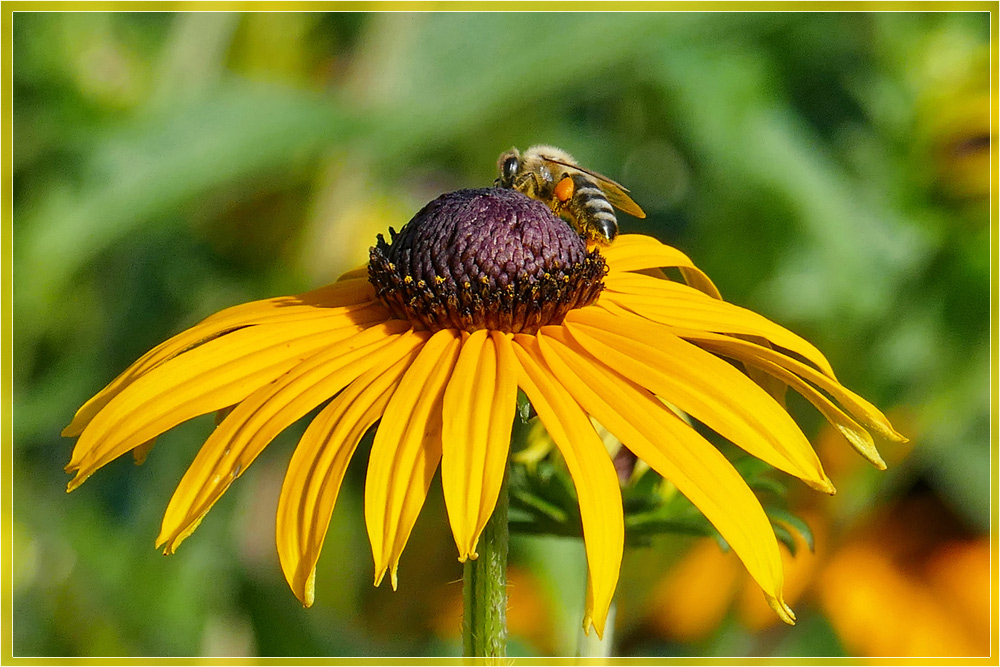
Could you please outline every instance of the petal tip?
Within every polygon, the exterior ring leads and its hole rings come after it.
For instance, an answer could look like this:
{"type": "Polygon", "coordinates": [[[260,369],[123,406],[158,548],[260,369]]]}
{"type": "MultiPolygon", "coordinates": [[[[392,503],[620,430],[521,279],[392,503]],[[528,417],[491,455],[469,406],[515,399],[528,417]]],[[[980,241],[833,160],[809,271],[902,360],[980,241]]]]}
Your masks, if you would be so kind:
{"type": "Polygon", "coordinates": [[[315,582],[316,570],[313,568],[306,580],[301,591],[296,591],[296,596],[305,608],[309,608],[314,604],[315,596],[315,582]]]}
{"type": "Polygon", "coordinates": [[[67,484],[66,492],[69,493],[71,492],[83,484],[89,477],[89,475],[84,475],[78,472],[77,472],[76,476],[71,480],[67,484]]]}
{"type": "Polygon", "coordinates": [[[175,553],[180,544],[192,534],[199,526],[204,517],[204,513],[193,520],[179,526],[168,530],[165,526],[161,526],[161,530],[160,534],[157,538],[157,548],[161,545],[166,544],[164,551],[165,555],[167,555],[175,553]]]}
{"type": "Polygon", "coordinates": [[[830,479],[824,475],[820,480],[802,480],[813,489],[832,496],[836,494],[836,489],[830,479]]]}
{"type": "Polygon", "coordinates": [[[176,552],[177,542],[161,532],[161,533],[156,539],[154,547],[158,549],[162,548],[162,555],[167,556],[172,555],[176,552]]]}
{"type": "Polygon", "coordinates": [[[772,608],[782,621],[789,625],[795,625],[796,621],[795,614],[785,601],[780,596],[776,597],[765,593],[768,605],[772,608]]]}
{"type": "Polygon", "coordinates": [[[598,624],[589,613],[584,617],[583,624],[583,629],[585,636],[589,636],[592,628],[595,632],[599,640],[603,640],[604,624],[603,620],[598,624]]]}

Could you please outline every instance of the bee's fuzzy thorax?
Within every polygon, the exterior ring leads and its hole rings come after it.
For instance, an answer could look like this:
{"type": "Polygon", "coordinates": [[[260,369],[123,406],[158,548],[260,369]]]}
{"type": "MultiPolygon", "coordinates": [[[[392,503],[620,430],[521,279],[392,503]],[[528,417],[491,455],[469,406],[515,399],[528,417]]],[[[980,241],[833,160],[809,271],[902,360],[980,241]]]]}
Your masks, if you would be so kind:
{"type": "Polygon", "coordinates": [[[567,152],[554,146],[545,144],[538,144],[530,147],[525,151],[524,155],[526,159],[530,157],[553,158],[561,162],[572,163],[576,163],[575,158],[567,152]]]}

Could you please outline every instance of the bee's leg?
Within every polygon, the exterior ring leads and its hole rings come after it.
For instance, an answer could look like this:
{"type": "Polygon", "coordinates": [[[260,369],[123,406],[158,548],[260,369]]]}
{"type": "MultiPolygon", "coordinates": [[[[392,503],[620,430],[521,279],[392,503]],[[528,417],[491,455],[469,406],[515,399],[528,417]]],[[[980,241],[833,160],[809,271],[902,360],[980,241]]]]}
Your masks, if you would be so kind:
{"type": "Polygon", "coordinates": [[[513,188],[530,197],[537,199],[541,197],[541,184],[538,177],[535,173],[529,171],[519,174],[513,183],[513,188]]]}
{"type": "Polygon", "coordinates": [[[563,174],[555,183],[552,187],[552,194],[549,200],[550,207],[556,215],[566,218],[566,216],[575,217],[570,211],[573,203],[573,198],[575,191],[575,185],[571,177],[567,174],[563,174]]]}
{"type": "Polygon", "coordinates": [[[571,200],[575,192],[575,184],[572,178],[567,174],[563,174],[561,178],[556,184],[554,188],[553,193],[556,199],[563,204],[571,200]]]}
{"type": "Polygon", "coordinates": [[[545,203],[551,210],[557,214],[560,212],[562,203],[556,199],[552,193],[553,186],[551,182],[546,180],[537,174],[532,172],[528,172],[520,175],[514,182],[512,187],[529,197],[545,203]]]}

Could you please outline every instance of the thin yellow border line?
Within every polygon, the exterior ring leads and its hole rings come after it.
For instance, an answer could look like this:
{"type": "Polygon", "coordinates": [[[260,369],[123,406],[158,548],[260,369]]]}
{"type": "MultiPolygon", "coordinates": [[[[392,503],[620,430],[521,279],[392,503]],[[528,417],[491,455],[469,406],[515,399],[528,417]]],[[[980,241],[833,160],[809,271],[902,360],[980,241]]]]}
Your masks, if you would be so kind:
{"type": "Polygon", "coordinates": [[[8,12],[29,11],[53,12],[70,11],[162,12],[167,11],[313,11],[336,12],[413,11],[558,11],[563,12],[624,11],[741,12],[959,12],[997,10],[998,2],[985,0],[818,0],[532,0],[292,0],[287,2],[275,0],[84,0],[8,0],[4,5],[8,12]]]}
{"type": "Polygon", "coordinates": [[[0,661],[13,654],[13,560],[12,556],[13,506],[13,432],[12,418],[13,362],[13,317],[12,204],[13,142],[12,111],[12,13],[4,11],[0,17],[0,60],[3,64],[0,80],[0,116],[3,120],[3,131],[0,144],[6,143],[8,157],[3,163],[0,187],[0,251],[2,271],[0,282],[0,301],[2,305],[2,326],[0,330],[0,422],[0,446],[4,455],[1,462],[3,487],[0,493],[0,520],[2,524],[3,547],[1,552],[3,601],[0,605],[0,661]]]}
{"type": "MultiPolygon", "coordinates": [[[[445,657],[317,658],[95,657],[13,657],[12,506],[13,471],[12,400],[12,286],[12,171],[13,149],[12,108],[12,24],[14,12],[165,11],[518,11],[668,11],[691,12],[990,12],[990,101],[991,137],[997,137],[997,119],[993,100],[998,90],[998,3],[981,0],[937,1],[889,0],[750,0],[746,2],[735,0],[626,1],[552,0],[533,2],[500,0],[486,1],[425,2],[393,0],[371,1],[296,0],[292,2],[240,0],[71,1],[7,0],[0,15],[0,114],[9,157],[3,164],[0,188],[0,255],[7,264],[0,278],[0,295],[5,320],[0,331],[0,427],[3,452],[1,480],[7,487],[0,495],[0,518],[3,540],[1,556],[3,600],[0,609],[0,663],[14,665],[204,665],[425,665],[468,665],[491,664],[484,660],[445,657]]],[[[538,658],[508,658],[505,665],[652,665],[656,664],[715,665],[994,665],[1000,650],[997,556],[1000,552],[1000,516],[997,493],[1000,483],[1000,446],[997,439],[1000,434],[1000,378],[996,372],[1000,351],[998,256],[998,221],[1000,213],[994,179],[1000,171],[997,150],[991,152],[990,224],[991,326],[991,438],[991,657],[978,658],[944,657],[922,658],[793,658],[699,657],[638,659],[538,658]]]]}
{"type": "Polygon", "coordinates": [[[1000,652],[1000,612],[1000,602],[998,592],[998,557],[1000,550],[1000,502],[998,495],[1000,484],[1000,416],[997,409],[1000,404],[1000,380],[998,368],[1000,337],[1000,325],[997,308],[1000,301],[1000,278],[998,272],[998,225],[1000,210],[998,203],[997,178],[1000,161],[995,142],[998,135],[998,122],[995,101],[1000,90],[998,68],[1000,53],[997,38],[1000,18],[995,7],[990,18],[990,131],[991,149],[990,172],[990,253],[991,299],[990,308],[991,336],[990,429],[991,496],[990,582],[991,610],[991,656],[995,661],[1000,652]]]}

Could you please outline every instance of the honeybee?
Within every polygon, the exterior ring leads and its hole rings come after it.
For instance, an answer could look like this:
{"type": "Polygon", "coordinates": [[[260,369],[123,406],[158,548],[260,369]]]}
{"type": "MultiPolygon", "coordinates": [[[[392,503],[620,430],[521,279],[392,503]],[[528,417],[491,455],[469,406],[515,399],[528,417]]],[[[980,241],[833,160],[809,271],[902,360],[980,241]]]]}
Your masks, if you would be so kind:
{"type": "Polygon", "coordinates": [[[498,160],[499,177],[495,181],[496,185],[517,190],[548,205],[556,215],[565,218],[584,238],[601,243],[610,243],[618,233],[618,225],[613,206],[638,218],[645,218],[645,213],[627,194],[628,190],[608,177],[581,167],[570,154],[553,146],[536,145],[521,153],[515,148],[502,154],[498,160]]]}

